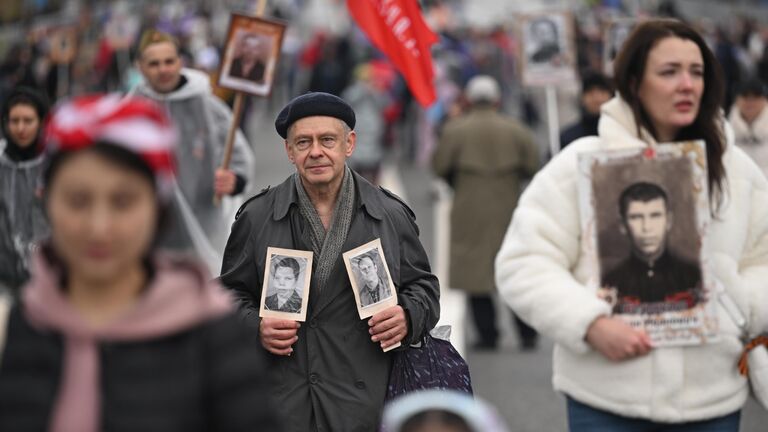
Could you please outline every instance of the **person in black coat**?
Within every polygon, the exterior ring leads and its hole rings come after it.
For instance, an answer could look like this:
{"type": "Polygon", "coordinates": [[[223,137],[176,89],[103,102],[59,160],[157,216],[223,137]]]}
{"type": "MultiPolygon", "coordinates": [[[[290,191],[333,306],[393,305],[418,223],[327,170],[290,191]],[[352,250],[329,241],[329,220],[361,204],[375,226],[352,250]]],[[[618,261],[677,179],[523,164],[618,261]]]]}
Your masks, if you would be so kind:
{"type": "Polygon", "coordinates": [[[439,286],[419,239],[413,212],[392,193],[374,186],[346,166],[346,160],[354,150],[356,136],[354,111],[342,99],[327,93],[309,93],[293,99],[280,113],[275,122],[277,133],[284,138],[288,158],[296,167],[296,172],[276,187],[266,189],[244,204],[238,212],[225,250],[220,281],[239,297],[241,314],[250,327],[254,341],[270,354],[270,396],[287,420],[287,430],[294,432],[319,431],[377,431],[384,402],[394,353],[382,351],[400,342],[403,347],[421,340],[439,319],[439,286]],[[306,323],[258,316],[269,247],[313,252],[312,269],[306,323]],[[397,292],[398,304],[380,311],[368,319],[360,319],[353,289],[344,265],[343,253],[380,238],[382,252],[397,292]]]}
{"type": "Polygon", "coordinates": [[[563,149],[572,142],[580,138],[590,136],[596,136],[598,133],[598,123],[600,116],[600,107],[613,97],[613,88],[609,78],[599,73],[590,73],[585,75],[582,81],[582,88],[580,98],[580,117],[578,121],[562,129],[560,135],[560,147],[563,149]]]}

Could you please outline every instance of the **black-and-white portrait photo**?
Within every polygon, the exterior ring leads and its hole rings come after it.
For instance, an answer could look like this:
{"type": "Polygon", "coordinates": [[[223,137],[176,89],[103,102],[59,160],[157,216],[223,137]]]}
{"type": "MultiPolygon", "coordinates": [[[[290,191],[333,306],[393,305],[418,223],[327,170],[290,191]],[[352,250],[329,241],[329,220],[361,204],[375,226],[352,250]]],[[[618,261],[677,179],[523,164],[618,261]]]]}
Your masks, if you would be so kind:
{"type": "Polygon", "coordinates": [[[705,141],[697,140],[642,147],[629,146],[622,149],[587,151],[578,154],[579,165],[578,186],[582,236],[580,241],[583,254],[584,284],[595,289],[595,295],[611,306],[613,315],[633,328],[645,331],[654,346],[676,346],[708,343],[718,332],[718,302],[713,300],[716,282],[706,264],[711,259],[703,242],[712,217],[708,189],[708,171],[705,141]]]}
{"type": "Polygon", "coordinates": [[[557,16],[541,16],[532,19],[528,23],[527,32],[528,36],[526,45],[529,62],[534,63],[548,63],[557,62],[562,52],[561,43],[561,36],[562,30],[558,23],[557,16]]]}
{"type": "Polygon", "coordinates": [[[312,252],[275,248],[269,247],[267,253],[261,299],[260,316],[274,317],[292,319],[298,321],[305,321],[312,267],[312,252]]]}
{"type": "Polygon", "coordinates": [[[284,24],[261,18],[232,14],[229,31],[219,75],[219,86],[256,95],[265,96],[271,92],[272,82],[280,54],[283,35],[285,28],[284,24]]]}
{"type": "Polygon", "coordinates": [[[559,86],[576,78],[575,65],[576,55],[572,32],[572,14],[562,11],[530,15],[520,15],[520,34],[522,45],[522,53],[521,72],[524,84],[534,86],[559,86]]]}
{"type": "Polygon", "coordinates": [[[342,254],[347,271],[359,314],[361,319],[369,317],[380,311],[397,304],[396,289],[387,266],[385,254],[382,248],[380,239],[376,239],[342,254]]]}
{"type": "Polygon", "coordinates": [[[598,245],[601,274],[601,286],[615,294],[614,313],[638,313],[679,311],[692,308],[702,300],[703,296],[700,262],[700,239],[696,227],[696,215],[692,191],[691,163],[685,157],[633,165],[611,165],[595,168],[593,176],[598,233],[598,245]]]}
{"type": "Polygon", "coordinates": [[[361,307],[367,307],[387,299],[393,295],[389,287],[389,281],[386,272],[381,271],[382,267],[381,261],[378,250],[374,249],[357,257],[352,260],[353,267],[356,276],[361,307]]]}
{"type": "Polygon", "coordinates": [[[306,263],[304,259],[278,255],[272,257],[272,263],[269,288],[265,302],[265,308],[269,310],[294,313],[300,313],[302,304],[301,286],[300,282],[302,274],[302,267],[306,268],[306,263]],[[302,261],[303,266],[299,264],[302,261]]]}

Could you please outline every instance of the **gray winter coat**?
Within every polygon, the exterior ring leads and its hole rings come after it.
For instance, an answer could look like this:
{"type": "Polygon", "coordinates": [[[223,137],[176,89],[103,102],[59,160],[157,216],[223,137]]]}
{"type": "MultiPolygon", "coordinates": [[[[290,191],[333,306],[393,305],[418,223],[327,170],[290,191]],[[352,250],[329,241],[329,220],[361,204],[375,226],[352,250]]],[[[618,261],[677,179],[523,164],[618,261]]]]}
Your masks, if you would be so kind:
{"type": "Polygon", "coordinates": [[[6,144],[5,140],[0,140],[0,286],[14,290],[23,284],[28,279],[29,257],[39,241],[46,237],[49,233],[48,223],[44,213],[42,198],[42,181],[41,176],[44,165],[44,157],[40,156],[29,161],[15,162],[6,156],[4,150],[6,144]]]}
{"type": "MultiPolygon", "coordinates": [[[[340,255],[323,291],[318,294],[315,280],[311,280],[308,313],[298,332],[291,356],[272,356],[270,369],[271,385],[269,390],[287,422],[285,430],[296,432],[320,431],[371,432],[377,430],[387,388],[393,352],[384,353],[378,344],[371,341],[366,320],[359,318],[351,285],[340,255]]],[[[408,318],[408,334],[402,345],[418,340],[437,323],[439,315],[439,284],[431,271],[426,254],[418,238],[418,231],[412,211],[390,192],[375,187],[355,173],[356,195],[355,212],[343,251],[348,251],[377,238],[381,238],[382,248],[397,292],[398,302],[405,310],[408,318]]],[[[242,315],[251,328],[255,344],[259,337],[259,304],[268,246],[311,251],[310,227],[298,209],[298,197],[292,176],[277,187],[264,191],[245,204],[238,215],[225,251],[221,280],[225,286],[233,290],[240,301],[242,315]]]]}
{"type": "MultiPolygon", "coordinates": [[[[180,135],[175,156],[177,161],[177,179],[182,192],[192,211],[196,216],[203,231],[207,234],[212,245],[220,251],[226,239],[231,222],[222,211],[222,206],[217,207],[213,205],[214,191],[214,173],[221,163],[228,130],[231,124],[232,114],[226,105],[212,93],[208,76],[202,72],[191,69],[182,69],[182,74],[188,81],[180,88],[167,94],[157,93],[146,82],[139,84],[132,93],[150,98],[163,104],[178,127],[180,135]]],[[[252,151],[243,133],[239,129],[236,134],[230,169],[249,182],[254,171],[252,151]]]]}

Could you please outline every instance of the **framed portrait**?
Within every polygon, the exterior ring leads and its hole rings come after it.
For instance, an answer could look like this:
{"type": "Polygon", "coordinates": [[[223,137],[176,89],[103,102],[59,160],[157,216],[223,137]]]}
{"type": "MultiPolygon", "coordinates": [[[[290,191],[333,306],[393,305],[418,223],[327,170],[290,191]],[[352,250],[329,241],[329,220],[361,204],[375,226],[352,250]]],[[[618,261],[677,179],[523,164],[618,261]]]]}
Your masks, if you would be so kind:
{"type": "Polygon", "coordinates": [[[77,51],[77,28],[73,25],[63,26],[53,29],[48,39],[50,48],[49,55],[51,61],[56,64],[69,64],[74,61],[77,51]]]}
{"type": "Polygon", "coordinates": [[[703,141],[690,141],[653,147],[585,153],[579,156],[579,185],[584,251],[589,263],[589,286],[595,289],[597,295],[612,305],[613,313],[634,327],[645,329],[656,346],[703,344],[716,338],[718,325],[714,297],[714,279],[708,270],[707,257],[702,246],[709,221],[709,205],[705,146],[703,141]]]}
{"type": "Polygon", "coordinates": [[[557,85],[576,79],[576,52],[573,34],[573,23],[572,14],[565,12],[552,12],[548,13],[519,15],[520,33],[520,39],[522,43],[522,52],[521,73],[524,85],[535,86],[557,85]]]}
{"type": "Polygon", "coordinates": [[[259,316],[287,319],[304,322],[306,317],[310,286],[313,254],[311,251],[305,251],[268,247],[267,252],[264,279],[262,287],[259,316]]]}
{"type": "Polygon", "coordinates": [[[390,274],[379,238],[343,254],[343,259],[349,276],[360,318],[367,318],[382,310],[398,304],[395,287],[390,274]]]}
{"type": "Polygon", "coordinates": [[[627,38],[633,29],[639,22],[637,19],[629,18],[611,20],[605,28],[603,39],[603,65],[604,73],[608,76],[613,76],[613,63],[624,42],[627,38]]]}
{"type": "Polygon", "coordinates": [[[268,96],[271,91],[281,51],[282,41],[286,26],[282,23],[277,21],[237,14],[232,14],[223,56],[218,75],[218,85],[227,89],[244,92],[259,96],[268,96]]]}

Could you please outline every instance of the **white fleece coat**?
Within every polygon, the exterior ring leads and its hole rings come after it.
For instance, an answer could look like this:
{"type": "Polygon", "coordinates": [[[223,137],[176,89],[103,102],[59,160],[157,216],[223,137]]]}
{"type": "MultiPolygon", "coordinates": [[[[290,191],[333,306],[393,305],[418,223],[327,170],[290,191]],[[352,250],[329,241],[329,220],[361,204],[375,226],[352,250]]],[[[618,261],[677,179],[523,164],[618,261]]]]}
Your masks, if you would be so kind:
{"type": "Polygon", "coordinates": [[[754,121],[750,125],[745,121],[738,112],[738,109],[734,106],[731,110],[729,117],[729,121],[734,131],[736,145],[743,149],[757,164],[763,171],[768,176],[768,107],[764,108],[754,121]]]}
{"type": "MultiPolygon", "coordinates": [[[[587,328],[598,316],[611,314],[609,305],[596,297],[595,291],[586,287],[587,263],[583,254],[577,185],[577,156],[580,152],[607,149],[644,147],[650,139],[639,140],[630,108],[617,97],[603,106],[598,137],[583,138],[568,146],[536,176],[521,198],[496,260],[496,279],[501,295],[520,316],[545,335],[555,340],[553,382],[555,389],[593,407],[626,416],[676,423],[718,417],[740,409],[748,395],[747,381],[738,374],[736,364],[742,348],[737,327],[718,303],[721,340],[704,346],[657,348],[647,355],[621,362],[610,362],[585,342],[587,328]]],[[[714,273],[748,316],[751,331],[766,330],[768,314],[768,182],[753,161],[733,144],[733,132],[726,126],[728,145],[723,158],[728,180],[725,184],[726,199],[718,218],[711,223],[705,251],[710,257],[714,273]]]]}

